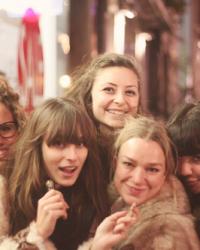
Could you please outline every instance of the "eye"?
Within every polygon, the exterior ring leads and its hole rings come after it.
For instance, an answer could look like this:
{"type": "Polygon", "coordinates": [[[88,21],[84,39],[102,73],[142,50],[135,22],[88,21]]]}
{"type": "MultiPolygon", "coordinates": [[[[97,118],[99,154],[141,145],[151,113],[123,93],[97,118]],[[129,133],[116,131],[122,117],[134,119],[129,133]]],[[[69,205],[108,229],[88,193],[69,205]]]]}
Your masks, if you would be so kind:
{"type": "Polygon", "coordinates": [[[147,169],[147,172],[153,173],[155,173],[159,172],[159,169],[155,167],[147,167],[146,171],[147,169]]]}
{"type": "Polygon", "coordinates": [[[80,141],[82,142],[77,142],[76,145],[78,148],[82,148],[86,147],[84,143],[85,142],[80,141]]]}
{"type": "Polygon", "coordinates": [[[59,141],[55,141],[55,142],[49,145],[49,147],[52,147],[61,149],[65,147],[66,145],[66,144],[59,141]]]}
{"type": "Polygon", "coordinates": [[[113,87],[106,87],[102,90],[105,92],[109,94],[113,94],[115,90],[114,89],[113,87]]]}
{"type": "Polygon", "coordinates": [[[133,163],[128,161],[122,161],[123,166],[130,168],[134,167],[133,163]]]}
{"type": "Polygon", "coordinates": [[[10,131],[12,128],[7,125],[3,125],[5,126],[2,126],[1,130],[7,132],[5,131],[10,131]]]}
{"type": "Polygon", "coordinates": [[[192,157],[192,161],[195,163],[200,164],[200,155],[197,155],[192,157]]]}
{"type": "Polygon", "coordinates": [[[137,94],[137,92],[133,90],[128,90],[124,93],[126,93],[126,95],[131,96],[136,96],[137,94]]]}

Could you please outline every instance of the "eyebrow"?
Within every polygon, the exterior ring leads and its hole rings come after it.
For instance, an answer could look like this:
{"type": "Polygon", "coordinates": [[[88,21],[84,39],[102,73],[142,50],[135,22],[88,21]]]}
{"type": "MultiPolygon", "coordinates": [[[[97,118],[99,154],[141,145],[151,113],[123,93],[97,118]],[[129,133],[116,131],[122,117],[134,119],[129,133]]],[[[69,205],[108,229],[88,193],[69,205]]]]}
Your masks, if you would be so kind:
{"type": "MultiPolygon", "coordinates": [[[[137,163],[137,161],[127,156],[120,156],[123,158],[134,163],[137,163]]],[[[162,168],[163,164],[159,162],[149,162],[148,165],[151,165],[154,166],[152,165],[161,166],[162,168]]]]}
{"type": "MultiPolygon", "coordinates": [[[[128,88],[138,88],[138,86],[134,85],[128,85],[124,87],[128,88]]],[[[107,82],[103,84],[109,84],[115,87],[117,87],[117,84],[111,82],[107,82]]]]}

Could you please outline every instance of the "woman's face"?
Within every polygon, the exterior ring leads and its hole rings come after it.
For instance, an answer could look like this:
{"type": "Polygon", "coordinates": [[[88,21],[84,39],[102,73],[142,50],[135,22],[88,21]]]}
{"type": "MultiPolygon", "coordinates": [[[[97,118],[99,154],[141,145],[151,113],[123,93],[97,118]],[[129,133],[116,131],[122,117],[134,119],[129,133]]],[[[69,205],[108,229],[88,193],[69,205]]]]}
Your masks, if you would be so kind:
{"type": "Polygon", "coordinates": [[[12,114],[8,108],[2,103],[0,101],[0,162],[3,161],[4,161],[8,158],[10,147],[16,140],[17,132],[17,128],[15,122],[14,124],[14,119],[12,114]]]}
{"type": "Polygon", "coordinates": [[[60,144],[48,146],[45,140],[45,138],[42,144],[42,150],[43,158],[46,170],[50,178],[58,184],[65,187],[72,186],[76,181],[79,176],[84,164],[88,154],[88,150],[85,146],[85,145],[81,143],[79,144],[60,144]]]}
{"type": "Polygon", "coordinates": [[[127,116],[136,114],[138,109],[139,101],[139,93],[138,78],[136,74],[131,70],[127,68],[123,67],[110,67],[103,69],[99,70],[95,79],[93,85],[91,92],[92,100],[92,110],[95,118],[101,123],[110,127],[115,128],[119,128],[123,127],[125,119],[127,116]]]}
{"type": "Polygon", "coordinates": [[[162,149],[158,143],[154,141],[150,140],[146,140],[139,138],[132,138],[122,144],[117,158],[116,167],[114,178],[114,183],[118,192],[125,202],[130,205],[134,202],[138,205],[142,204],[156,196],[159,192],[165,181],[166,175],[166,168],[165,157],[162,149]]]}
{"type": "Polygon", "coordinates": [[[196,193],[200,193],[200,153],[199,155],[193,156],[184,156],[179,158],[179,173],[183,178],[184,181],[186,185],[190,190],[192,192],[198,194],[196,193]]]}

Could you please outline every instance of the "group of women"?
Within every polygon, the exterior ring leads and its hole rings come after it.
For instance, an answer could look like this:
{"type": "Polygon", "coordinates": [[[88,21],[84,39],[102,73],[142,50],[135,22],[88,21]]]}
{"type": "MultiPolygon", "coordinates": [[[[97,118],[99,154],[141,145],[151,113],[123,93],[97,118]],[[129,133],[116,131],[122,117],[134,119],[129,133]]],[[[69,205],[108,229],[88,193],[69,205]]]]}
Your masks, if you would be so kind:
{"type": "MultiPolygon", "coordinates": [[[[31,114],[25,126],[20,124],[15,111],[16,103],[13,108],[5,103],[1,97],[10,95],[4,80],[0,80],[0,162],[3,158],[2,174],[0,176],[0,249],[27,250],[49,250],[53,249],[64,250],[108,250],[112,249],[157,250],[195,250],[200,248],[198,234],[198,222],[192,214],[189,201],[194,201],[199,194],[200,160],[200,124],[198,120],[200,116],[192,110],[197,109],[200,113],[200,103],[192,104],[175,113],[166,126],[163,122],[141,115],[141,82],[138,67],[132,57],[110,53],[98,56],[88,64],[76,71],[72,78],[72,84],[66,92],[64,97],[53,98],[45,101],[31,114]],[[181,182],[187,187],[187,194],[181,182]],[[10,150],[4,153],[4,147],[10,150]],[[15,125],[15,130],[11,125],[15,125]]],[[[195,216],[198,209],[194,209],[195,216]]]]}

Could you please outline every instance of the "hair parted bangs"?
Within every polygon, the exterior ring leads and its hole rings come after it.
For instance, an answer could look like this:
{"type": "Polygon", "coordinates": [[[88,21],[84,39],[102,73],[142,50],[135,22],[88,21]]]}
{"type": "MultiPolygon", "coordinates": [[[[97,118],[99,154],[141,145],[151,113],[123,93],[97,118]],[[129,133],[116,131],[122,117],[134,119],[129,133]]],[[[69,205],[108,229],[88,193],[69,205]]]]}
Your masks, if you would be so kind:
{"type": "Polygon", "coordinates": [[[45,138],[46,141],[48,146],[59,144],[65,144],[69,143],[76,144],[80,144],[82,143],[87,146],[88,142],[89,139],[90,141],[90,134],[84,118],[78,113],[69,114],[65,113],[61,118],[56,120],[56,119],[50,124],[49,125],[45,138]]]}
{"type": "Polygon", "coordinates": [[[48,146],[59,144],[65,144],[69,143],[76,144],[83,144],[87,146],[92,143],[92,141],[94,138],[94,133],[93,126],[88,116],[83,112],[79,106],[70,100],[64,99],[66,100],[61,99],[57,99],[57,108],[52,106],[53,109],[51,114],[53,118],[48,124],[44,137],[46,141],[48,146]]]}

